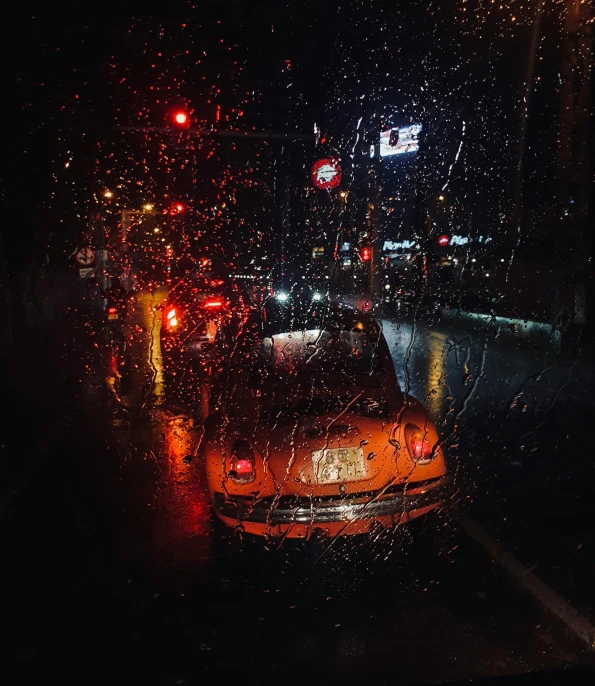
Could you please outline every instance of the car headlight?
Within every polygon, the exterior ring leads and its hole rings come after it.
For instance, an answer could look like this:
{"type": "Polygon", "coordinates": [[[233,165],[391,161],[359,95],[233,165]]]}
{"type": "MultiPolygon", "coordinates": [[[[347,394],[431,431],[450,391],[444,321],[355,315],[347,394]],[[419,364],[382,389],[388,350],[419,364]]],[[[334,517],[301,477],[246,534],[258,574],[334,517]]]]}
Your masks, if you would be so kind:
{"type": "Polygon", "coordinates": [[[287,301],[289,297],[288,294],[287,294],[283,292],[279,292],[276,296],[276,299],[281,302],[285,302],[287,301]]]}
{"type": "Polygon", "coordinates": [[[312,297],[312,298],[314,301],[318,301],[322,300],[322,294],[315,292],[312,297]]]}

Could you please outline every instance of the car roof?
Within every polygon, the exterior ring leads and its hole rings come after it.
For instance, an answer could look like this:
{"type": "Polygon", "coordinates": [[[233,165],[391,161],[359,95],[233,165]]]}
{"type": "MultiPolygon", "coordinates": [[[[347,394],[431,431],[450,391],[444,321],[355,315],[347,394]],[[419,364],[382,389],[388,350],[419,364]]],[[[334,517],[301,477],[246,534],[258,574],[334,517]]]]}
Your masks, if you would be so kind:
{"type": "Polygon", "coordinates": [[[361,312],[347,305],[329,300],[319,302],[292,300],[282,304],[273,298],[269,298],[265,303],[253,316],[250,328],[263,338],[289,332],[319,329],[349,331],[365,333],[376,338],[380,335],[380,328],[371,316],[361,312]]]}

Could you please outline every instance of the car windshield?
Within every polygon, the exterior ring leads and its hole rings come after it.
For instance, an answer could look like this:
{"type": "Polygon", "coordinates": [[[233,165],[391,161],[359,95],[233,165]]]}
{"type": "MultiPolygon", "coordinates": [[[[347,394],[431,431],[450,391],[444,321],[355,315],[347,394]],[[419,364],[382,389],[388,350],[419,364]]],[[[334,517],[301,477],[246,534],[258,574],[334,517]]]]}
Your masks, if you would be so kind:
{"type": "Polygon", "coordinates": [[[367,335],[352,331],[311,329],[287,333],[280,333],[258,341],[255,346],[255,354],[257,358],[254,372],[260,372],[260,377],[256,383],[264,383],[271,386],[283,383],[302,382],[309,385],[317,382],[325,386],[379,386],[379,372],[374,343],[367,335]]]}
{"type": "Polygon", "coordinates": [[[3,670],[7,683],[45,684],[48,680],[169,686],[288,683],[357,685],[490,683],[532,677],[538,684],[569,680],[579,667],[595,685],[595,461],[593,453],[595,386],[595,1],[585,0],[208,0],[149,4],[128,0],[116,3],[6,3],[0,46],[4,121],[0,163],[0,370],[4,400],[0,426],[0,594],[3,670]]]}

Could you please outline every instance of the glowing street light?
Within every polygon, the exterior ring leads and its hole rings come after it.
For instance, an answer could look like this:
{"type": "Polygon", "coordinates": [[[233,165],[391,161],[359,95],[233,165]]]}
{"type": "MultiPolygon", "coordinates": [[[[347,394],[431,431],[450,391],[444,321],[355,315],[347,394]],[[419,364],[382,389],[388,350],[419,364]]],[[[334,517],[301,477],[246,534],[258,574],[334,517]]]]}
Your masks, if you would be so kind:
{"type": "Polygon", "coordinates": [[[104,195],[105,198],[109,198],[108,199],[113,197],[113,193],[109,190],[106,190],[103,195],[104,195]]]}
{"type": "Polygon", "coordinates": [[[154,207],[153,204],[148,203],[146,204],[145,204],[143,208],[145,211],[149,211],[153,210],[154,207]]]}

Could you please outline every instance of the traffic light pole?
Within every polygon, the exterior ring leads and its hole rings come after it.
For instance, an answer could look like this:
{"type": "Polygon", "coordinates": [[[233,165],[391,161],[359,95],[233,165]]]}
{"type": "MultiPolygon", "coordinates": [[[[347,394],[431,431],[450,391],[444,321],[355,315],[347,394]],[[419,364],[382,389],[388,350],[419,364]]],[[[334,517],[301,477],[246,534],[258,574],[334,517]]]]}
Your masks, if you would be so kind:
{"type": "Polygon", "coordinates": [[[173,134],[183,136],[193,136],[203,138],[238,138],[268,140],[307,141],[315,141],[315,136],[307,134],[292,134],[280,132],[270,132],[221,130],[193,129],[189,128],[181,130],[173,130],[167,127],[149,127],[127,126],[119,126],[115,129],[122,132],[159,133],[173,134]]]}

